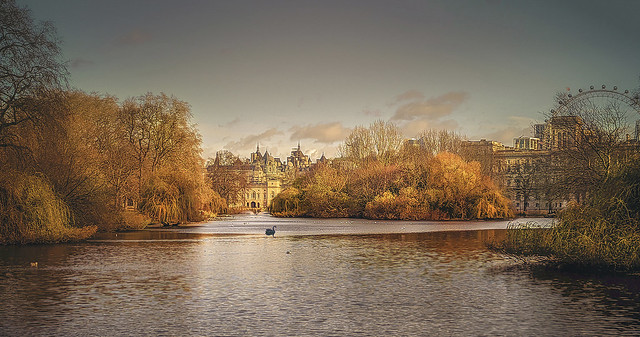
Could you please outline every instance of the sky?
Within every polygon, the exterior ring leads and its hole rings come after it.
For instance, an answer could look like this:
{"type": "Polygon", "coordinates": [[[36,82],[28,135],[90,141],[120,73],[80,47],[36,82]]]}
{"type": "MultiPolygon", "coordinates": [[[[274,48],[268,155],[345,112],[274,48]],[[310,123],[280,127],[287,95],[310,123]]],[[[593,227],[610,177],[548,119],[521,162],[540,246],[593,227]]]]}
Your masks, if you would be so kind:
{"type": "Polygon", "coordinates": [[[303,151],[313,159],[337,156],[339,145],[353,128],[381,120],[395,123],[409,139],[428,129],[448,129],[475,139],[491,139],[511,145],[514,137],[531,135],[531,124],[543,122],[557,92],[603,84],[631,90],[640,88],[640,1],[628,0],[591,1],[523,0],[368,1],[296,0],[287,1],[129,0],[17,0],[18,5],[30,8],[35,19],[53,22],[63,43],[63,57],[69,61],[70,83],[75,89],[117,96],[121,101],[150,92],[163,92],[189,103],[203,141],[203,156],[207,158],[224,149],[247,158],[257,147],[284,159],[299,142],[303,151]]]}

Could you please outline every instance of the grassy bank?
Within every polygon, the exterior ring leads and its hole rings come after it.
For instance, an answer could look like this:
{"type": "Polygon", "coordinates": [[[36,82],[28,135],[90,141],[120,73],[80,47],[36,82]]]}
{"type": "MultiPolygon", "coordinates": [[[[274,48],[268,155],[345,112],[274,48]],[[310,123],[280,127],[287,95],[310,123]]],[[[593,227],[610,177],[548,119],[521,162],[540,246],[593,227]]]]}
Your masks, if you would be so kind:
{"type": "Polygon", "coordinates": [[[629,207],[625,202],[619,199],[610,199],[597,206],[591,205],[581,206],[575,205],[570,207],[561,214],[556,225],[550,228],[541,228],[531,223],[510,227],[503,242],[489,244],[491,248],[505,253],[523,256],[543,256],[548,257],[548,262],[580,270],[597,271],[640,271],[640,222],[637,218],[630,216],[629,207]]]}

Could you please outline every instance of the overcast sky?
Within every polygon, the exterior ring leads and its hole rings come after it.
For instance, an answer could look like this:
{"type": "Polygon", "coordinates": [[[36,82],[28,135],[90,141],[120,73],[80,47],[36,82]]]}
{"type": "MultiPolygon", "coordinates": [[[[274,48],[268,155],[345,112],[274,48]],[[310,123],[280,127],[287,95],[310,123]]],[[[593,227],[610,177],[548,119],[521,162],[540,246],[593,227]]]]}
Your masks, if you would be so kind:
{"type": "Polygon", "coordinates": [[[36,19],[53,21],[62,40],[64,57],[70,61],[71,85],[88,92],[108,93],[122,100],[149,92],[170,94],[189,103],[202,137],[205,158],[224,148],[246,158],[255,149],[256,143],[276,156],[286,157],[299,140],[303,150],[315,159],[324,153],[334,157],[337,146],[356,125],[366,126],[378,119],[395,122],[409,138],[428,128],[455,130],[473,139],[487,138],[511,145],[513,136],[530,135],[530,124],[544,120],[543,113],[551,108],[555,92],[604,84],[635,91],[640,84],[640,1],[501,1],[497,0],[443,1],[304,1],[109,0],[18,0],[19,5],[29,7],[36,19]]]}

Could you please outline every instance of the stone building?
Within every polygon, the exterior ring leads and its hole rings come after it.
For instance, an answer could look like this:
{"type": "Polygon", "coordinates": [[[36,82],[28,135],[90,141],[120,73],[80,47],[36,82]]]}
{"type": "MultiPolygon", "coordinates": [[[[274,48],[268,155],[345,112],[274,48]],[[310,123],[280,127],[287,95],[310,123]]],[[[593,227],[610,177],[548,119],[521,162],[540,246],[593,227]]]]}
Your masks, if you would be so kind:
{"type": "MultiPolygon", "coordinates": [[[[212,172],[216,166],[222,166],[229,170],[246,179],[246,187],[240,191],[236,202],[230,203],[230,207],[243,209],[244,208],[259,211],[266,210],[270,205],[272,200],[301,173],[308,171],[314,165],[308,155],[304,155],[299,143],[297,148],[293,148],[286,162],[282,162],[280,158],[273,157],[267,150],[262,154],[258,145],[255,152],[250,154],[250,159],[242,160],[238,159],[232,163],[222,164],[217,154],[216,159],[208,168],[209,172],[212,172]]],[[[327,161],[324,155],[319,161],[327,161]]]]}
{"type": "Polygon", "coordinates": [[[514,146],[512,146],[516,149],[531,150],[536,150],[541,149],[540,139],[535,137],[523,137],[525,136],[521,137],[514,138],[514,146]]]}
{"type": "Polygon", "coordinates": [[[514,207],[518,213],[543,215],[553,213],[567,206],[568,202],[577,198],[572,191],[561,191],[553,184],[556,180],[553,167],[559,151],[570,149],[576,146],[585,135],[582,120],[575,116],[555,116],[544,124],[534,124],[534,133],[536,137],[520,137],[514,138],[514,147],[508,147],[498,142],[485,140],[475,141],[468,141],[463,144],[463,155],[466,159],[479,161],[483,168],[484,173],[490,176],[499,187],[503,188],[507,197],[511,199],[514,207]]]}

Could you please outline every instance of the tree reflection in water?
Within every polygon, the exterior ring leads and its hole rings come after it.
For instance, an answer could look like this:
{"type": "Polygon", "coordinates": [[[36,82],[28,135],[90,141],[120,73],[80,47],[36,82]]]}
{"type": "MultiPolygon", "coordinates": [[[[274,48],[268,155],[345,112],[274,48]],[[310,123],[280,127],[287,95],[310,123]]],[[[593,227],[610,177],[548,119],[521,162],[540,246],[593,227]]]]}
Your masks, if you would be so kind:
{"type": "Polygon", "coordinates": [[[514,260],[485,248],[484,241],[504,237],[504,230],[483,230],[400,234],[283,236],[276,239],[247,235],[217,236],[198,234],[148,232],[133,234],[108,235],[90,243],[44,246],[0,247],[0,294],[4,302],[0,309],[0,331],[10,335],[128,335],[132,334],[191,335],[423,335],[426,331],[434,335],[530,335],[635,333],[640,329],[638,288],[635,277],[612,277],[582,276],[521,266],[514,260]],[[38,268],[29,267],[32,261],[39,261],[38,268]]]}

